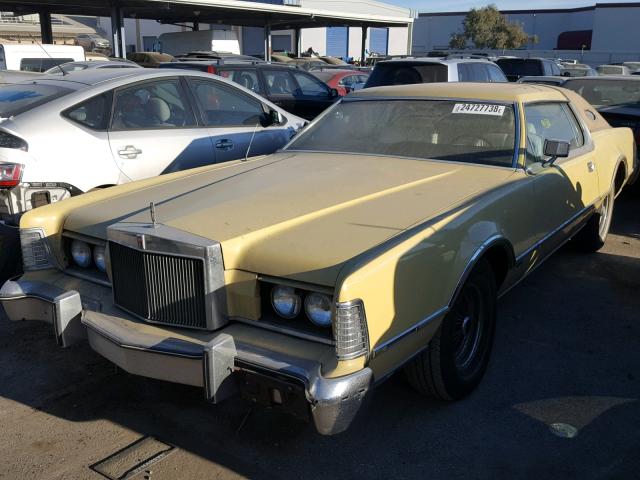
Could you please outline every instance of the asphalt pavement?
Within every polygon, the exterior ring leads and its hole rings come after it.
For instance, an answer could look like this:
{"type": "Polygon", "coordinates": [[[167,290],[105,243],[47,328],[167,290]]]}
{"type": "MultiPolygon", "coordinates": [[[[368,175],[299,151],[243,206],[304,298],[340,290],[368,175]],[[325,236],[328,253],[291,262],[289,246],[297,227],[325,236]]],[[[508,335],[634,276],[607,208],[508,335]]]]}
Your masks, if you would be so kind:
{"type": "MultiPolygon", "coordinates": [[[[640,478],[640,196],[618,200],[611,234],[603,251],[588,256],[564,248],[500,301],[496,339],[489,370],[479,389],[462,402],[446,404],[424,399],[397,374],[377,389],[367,411],[348,432],[331,438],[318,435],[310,424],[236,400],[213,406],[204,403],[201,390],[137,377],[119,371],[84,345],[61,351],[55,344],[52,333],[44,324],[30,322],[10,323],[0,313],[0,479],[100,479],[109,468],[95,464],[144,437],[152,437],[173,447],[157,457],[157,461],[129,474],[131,478],[161,479],[172,478],[419,478],[440,479],[473,478],[640,478]]],[[[108,467],[117,470],[119,456],[108,467]]]]}

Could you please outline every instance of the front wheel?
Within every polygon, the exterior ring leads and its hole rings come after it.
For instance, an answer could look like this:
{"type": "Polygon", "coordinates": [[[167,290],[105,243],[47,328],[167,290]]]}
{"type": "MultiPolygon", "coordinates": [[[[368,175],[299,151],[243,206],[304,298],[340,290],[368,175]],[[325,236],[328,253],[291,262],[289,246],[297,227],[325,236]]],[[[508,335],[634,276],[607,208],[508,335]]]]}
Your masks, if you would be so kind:
{"type": "Polygon", "coordinates": [[[600,207],[589,219],[583,228],[573,237],[573,242],[579,251],[586,253],[592,253],[597,251],[603,247],[607,238],[612,220],[615,197],[613,188],[603,200],[600,207]]]}
{"type": "Polygon", "coordinates": [[[486,260],[480,260],[463,286],[451,309],[444,318],[440,327],[430,342],[426,350],[413,360],[405,369],[406,375],[411,385],[425,395],[443,400],[458,400],[470,393],[480,382],[486,370],[492,349],[496,318],[497,290],[495,278],[492,268],[486,260]]]}

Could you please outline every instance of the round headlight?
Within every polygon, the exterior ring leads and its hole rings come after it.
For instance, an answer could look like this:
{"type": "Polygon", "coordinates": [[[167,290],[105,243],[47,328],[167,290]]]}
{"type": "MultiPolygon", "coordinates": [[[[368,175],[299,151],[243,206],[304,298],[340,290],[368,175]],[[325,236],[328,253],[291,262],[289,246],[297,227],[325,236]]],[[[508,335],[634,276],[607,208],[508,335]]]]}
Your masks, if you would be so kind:
{"type": "Polygon", "coordinates": [[[311,322],[320,327],[327,327],[331,326],[332,318],[332,314],[331,307],[332,309],[331,299],[326,295],[318,293],[312,293],[306,296],[304,304],[306,313],[311,322]]]}
{"type": "Polygon", "coordinates": [[[93,251],[93,258],[94,262],[100,271],[104,272],[106,271],[105,254],[105,247],[101,246],[96,246],[93,251]]]}
{"type": "Polygon", "coordinates": [[[301,307],[301,299],[299,295],[295,293],[295,289],[291,287],[281,285],[273,287],[271,294],[271,302],[276,313],[284,318],[290,319],[295,317],[299,314],[301,307]]]}
{"type": "Polygon", "coordinates": [[[92,256],[91,249],[87,243],[77,240],[73,240],[71,246],[71,254],[74,261],[77,265],[84,268],[88,267],[91,263],[92,256]]]}

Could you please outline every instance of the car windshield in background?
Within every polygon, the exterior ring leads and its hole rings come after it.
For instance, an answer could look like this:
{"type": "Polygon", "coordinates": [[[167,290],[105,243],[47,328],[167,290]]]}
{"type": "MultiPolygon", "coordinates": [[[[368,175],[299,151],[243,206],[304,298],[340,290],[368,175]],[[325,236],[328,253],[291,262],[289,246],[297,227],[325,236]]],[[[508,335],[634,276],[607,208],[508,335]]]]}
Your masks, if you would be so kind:
{"type": "Polygon", "coordinates": [[[541,62],[537,60],[519,59],[498,59],[496,62],[507,76],[538,76],[543,74],[541,62]]]}
{"type": "Polygon", "coordinates": [[[444,82],[448,81],[448,69],[446,65],[436,63],[419,65],[421,64],[400,62],[396,62],[380,63],[375,67],[366,84],[366,88],[381,86],[412,84],[440,82],[444,82]]]}
{"type": "Polygon", "coordinates": [[[22,58],[20,65],[20,71],[39,72],[43,72],[52,68],[58,65],[71,62],[75,60],[72,58],[22,58]]]}
{"type": "Polygon", "coordinates": [[[568,80],[563,86],[574,91],[582,96],[590,103],[596,107],[600,107],[618,105],[627,105],[640,106],[640,80],[613,79],[583,80],[568,80]]]}
{"type": "Polygon", "coordinates": [[[56,86],[30,83],[29,84],[0,86],[0,116],[6,118],[17,115],[23,112],[47,102],[65,95],[72,92],[73,90],[56,86]]]}
{"type": "Polygon", "coordinates": [[[357,100],[342,102],[291,142],[286,150],[333,152],[378,155],[463,162],[502,166],[511,166],[513,162],[515,142],[515,126],[513,106],[467,100],[357,100]]]}

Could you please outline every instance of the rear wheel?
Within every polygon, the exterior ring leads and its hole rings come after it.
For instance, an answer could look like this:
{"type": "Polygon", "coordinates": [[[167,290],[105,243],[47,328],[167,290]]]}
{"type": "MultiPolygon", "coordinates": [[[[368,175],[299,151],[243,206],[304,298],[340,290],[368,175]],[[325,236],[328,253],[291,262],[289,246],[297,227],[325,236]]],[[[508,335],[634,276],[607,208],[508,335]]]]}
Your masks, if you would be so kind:
{"type": "Polygon", "coordinates": [[[423,394],[443,400],[454,400],[461,399],[475,389],[480,382],[486,370],[492,348],[495,328],[497,297],[497,288],[494,274],[487,260],[480,260],[462,288],[451,309],[444,319],[440,327],[430,342],[428,348],[409,364],[405,369],[406,375],[411,385],[423,394]]]}
{"type": "Polygon", "coordinates": [[[604,199],[600,207],[591,217],[580,231],[573,239],[574,244],[578,250],[587,253],[592,253],[597,251],[604,246],[611,224],[615,198],[613,188],[604,199]]]}

